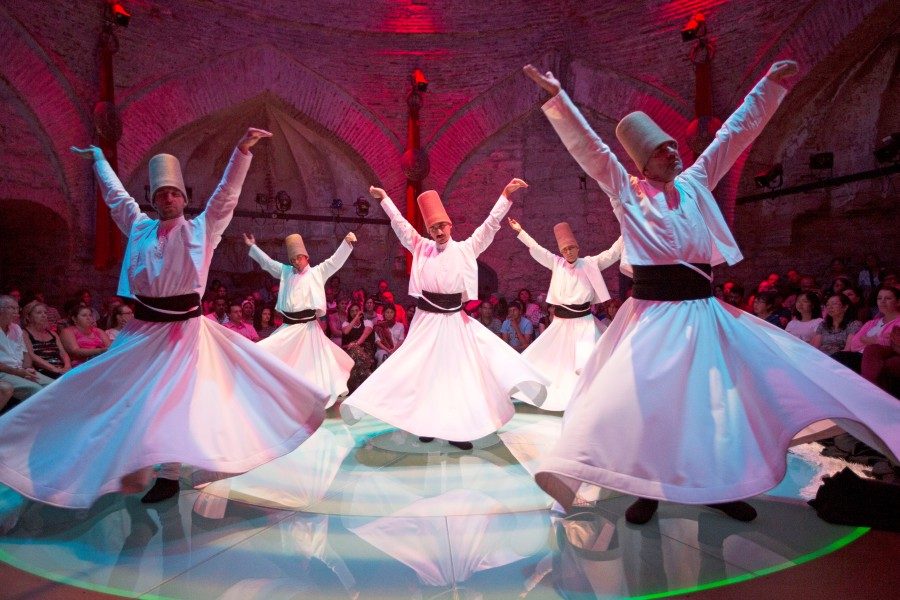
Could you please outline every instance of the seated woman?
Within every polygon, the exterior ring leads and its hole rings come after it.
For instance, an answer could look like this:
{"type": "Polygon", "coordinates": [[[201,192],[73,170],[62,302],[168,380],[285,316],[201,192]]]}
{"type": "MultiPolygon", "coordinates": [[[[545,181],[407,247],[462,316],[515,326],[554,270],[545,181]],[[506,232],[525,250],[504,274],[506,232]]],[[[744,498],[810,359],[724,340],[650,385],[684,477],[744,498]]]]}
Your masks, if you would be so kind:
{"type": "Polygon", "coordinates": [[[337,307],[333,312],[329,312],[327,318],[328,318],[326,335],[328,335],[332,342],[339,346],[343,345],[342,341],[343,333],[342,328],[343,324],[349,320],[348,317],[349,299],[345,297],[341,297],[337,302],[337,307]]]}
{"type": "Polygon", "coordinates": [[[97,327],[90,306],[80,304],[75,307],[70,315],[73,325],[63,329],[60,336],[64,349],[70,355],[72,367],[75,367],[100,354],[104,353],[110,346],[110,341],[106,333],[97,327]]]}
{"type": "Polygon", "coordinates": [[[375,343],[377,347],[375,354],[376,366],[381,364],[392,354],[396,351],[405,339],[406,329],[403,324],[396,319],[396,310],[394,304],[386,304],[383,309],[383,320],[375,324],[374,330],[375,334],[375,343]]]}
{"type": "Polygon", "coordinates": [[[856,320],[864,323],[868,321],[873,317],[872,312],[863,300],[862,292],[856,287],[851,286],[841,292],[851,300],[851,312],[856,320]]]}
{"type": "Polygon", "coordinates": [[[849,337],[859,331],[863,324],[852,318],[850,311],[851,302],[843,293],[834,293],[827,299],[825,307],[825,317],[823,321],[817,328],[811,344],[830,356],[844,349],[849,337]]]}
{"type": "Polygon", "coordinates": [[[352,350],[357,349],[361,349],[374,358],[374,353],[375,341],[372,335],[373,329],[373,323],[369,320],[363,318],[363,311],[361,305],[355,303],[349,306],[348,315],[348,319],[342,323],[342,336],[341,345],[348,353],[352,350]]]}
{"type": "Polygon", "coordinates": [[[255,327],[259,335],[261,340],[270,336],[277,328],[274,322],[274,313],[272,308],[268,306],[263,306],[258,312],[257,318],[255,320],[255,327]]]}
{"type": "Polygon", "coordinates": [[[133,317],[134,313],[133,308],[127,304],[121,303],[112,308],[112,320],[111,327],[105,331],[111,343],[113,342],[118,334],[133,317]]]}
{"type": "Polygon", "coordinates": [[[786,325],[786,331],[810,344],[815,335],[818,327],[823,321],[822,315],[821,303],[817,294],[813,292],[803,292],[797,296],[792,313],[794,318],[786,325]]]}
{"type": "Polygon", "coordinates": [[[877,306],[881,316],[872,319],[867,322],[853,335],[848,338],[843,350],[832,355],[837,360],[857,373],[861,373],[863,354],[866,347],[870,345],[877,345],[887,348],[891,346],[891,331],[900,325],[900,290],[890,286],[883,286],[878,289],[876,297],[877,306]]]}
{"type": "Polygon", "coordinates": [[[890,333],[889,344],[885,346],[878,344],[870,344],[865,347],[862,354],[861,375],[896,397],[900,398],[900,327],[894,326],[890,333]]]}
{"type": "Polygon", "coordinates": [[[56,324],[50,322],[47,306],[43,303],[36,300],[26,305],[23,311],[25,323],[24,330],[26,334],[24,338],[26,349],[31,359],[33,367],[39,372],[55,380],[71,368],[70,359],[58,336],[51,328],[56,324]]]}

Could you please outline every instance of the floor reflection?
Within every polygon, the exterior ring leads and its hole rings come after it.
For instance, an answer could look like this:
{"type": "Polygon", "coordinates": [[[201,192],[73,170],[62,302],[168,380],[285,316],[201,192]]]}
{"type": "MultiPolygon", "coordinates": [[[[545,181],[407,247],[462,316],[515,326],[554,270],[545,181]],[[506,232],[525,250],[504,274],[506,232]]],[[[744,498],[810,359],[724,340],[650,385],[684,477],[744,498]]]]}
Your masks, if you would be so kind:
{"type": "Polygon", "coordinates": [[[626,524],[623,515],[632,498],[610,493],[583,496],[583,509],[565,516],[550,510],[551,502],[534,484],[530,474],[540,456],[559,434],[559,417],[521,413],[497,435],[467,453],[439,444],[424,449],[417,439],[373,421],[350,429],[332,419],[298,450],[249,473],[180,494],[177,501],[143,506],[137,496],[105,496],[87,511],[67,511],[24,501],[8,489],[0,488],[0,521],[8,531],[0,540],[0,560],[49,578],[122,596],[202,599],[229,598],[496,599],[616,598],[683,591],[712,582],[749,577],[780,568],[862,532],[821,522],[797,495],[817,472],[795,456],[789,462],[789,475],[773,494],[752,499],[760,515],[753,523],[739,523],[703,507],[662,504],[656,518],[640,528],[626,524]]]}

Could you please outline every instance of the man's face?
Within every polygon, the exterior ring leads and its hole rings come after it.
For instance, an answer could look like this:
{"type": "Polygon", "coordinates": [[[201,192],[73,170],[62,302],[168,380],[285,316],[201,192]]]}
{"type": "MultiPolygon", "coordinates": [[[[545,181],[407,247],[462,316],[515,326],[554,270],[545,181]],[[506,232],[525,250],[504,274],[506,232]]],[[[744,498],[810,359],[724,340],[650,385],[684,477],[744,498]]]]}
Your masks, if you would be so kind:
{"type": "Polygon", "coordinates": [[[181,191],[173,187],[163,187],[156,191],[153,198],[153,203],[161,220],[168,220],[177,218],[183,215],[186,202],[185,198],[181,191]]]}
{"type": "Polygon", "coordinates": [[[521,312],[517,306],[514,305],[509,307],[508,313],[510,319],[514,321],[518,321],[521,316],[521,312]]]}
{"type": "Polygon", "coordinates": [[[380,280],[378,286],[381,293],[387,292],[389,288],[388,283],[386,280],[380,280]]]}
{"type": "Polygon", "coordinates": [[[243,321],[243,316],[242,309],[240,305],[234,305],[229,308],[229,320],[234,323],[240,325],[243,321]]]}
{"type": "Polygon", "coordinates": [[[441,222],[433,225],[428,228],[429,234],[437,244],[442,245],[448,242],[451,238],[452,224],[447,222],[441,222]]]}
{"type": "Polygon", "coordinates": [[[489,302],[482,302],[479,306],[479,312],[482,319],[488,320],[493,317],[493,305],[489,302]]]}
{"type": "Polygon", "coordinates": [[[224,298],[216,298],[214,302],[214,312],[220,316],[224,314],[227,308],[227,304],[224,298]]]}
{"type": "Polygon", "coordinates": [[[579,255],[579,246],[576,244],[571,244],[561,249],[562,256],[565,260],[570,263],[574,263],[577,259],[579,255]]]}
{"type": "Polygon", "coordinates": [[[649,179],[664,182],[672,182],[676,176],[681,173],[683,167],[676,143],[671,141],[660,145],[651,155],[644,169],[644,175],[649,179]]]}
{"type": "Polygon", "coordinates": [[[294,268],[298,271],[303,271],[309,264],[309,258],[305,255],[300,254],[295,256],[291,259],[291,263],[294,268]]]}
{"type": "Polygon", "coordinates": [[[13,300],[5,300],[0,300],[0,325],[6,327],[11,323],[19,320],[19,305],[13,300]]]}
{"type": "Polygon", "coordinates": [[[816,289],[815,280],[811,277],[802,277],[800,280],[800,284],[801,290],[806,291],[813,291],[816,289]]]}

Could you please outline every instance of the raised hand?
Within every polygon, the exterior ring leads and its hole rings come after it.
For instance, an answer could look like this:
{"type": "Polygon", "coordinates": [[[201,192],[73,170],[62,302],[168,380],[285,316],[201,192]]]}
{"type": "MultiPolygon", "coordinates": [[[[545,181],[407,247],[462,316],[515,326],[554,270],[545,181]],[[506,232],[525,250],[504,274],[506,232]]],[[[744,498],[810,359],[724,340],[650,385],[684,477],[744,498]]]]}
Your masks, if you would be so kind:
{"type": "Polygon", "coordinates": [[[790,60],[783,60],[773,63],[768,72],[767,76],[770,80],[781,83],[786,79],[795,75],[799,72],[799,66],[797,62],[790,60]]]}
{"type": "Polygon", "coordinates": [[[250,127],[240,141],[238,142],[237,146],[241,151],[242,153],[247,154],[250,148],[256,144],[259,141],[264,138],[272,137],[272,133],[264,130],[250,127]]]}
{"type": "Polygon", "coordinates": [[[244,233],[243,236],[245,243],[247,246],[251,246],[256,244],[255,238],[253,234],[250,234],[244,233]]]}
{"type": "Polygon", "coordinates": [[[380,201],[388,197],[387,193],[381,188],[376,187],[372,185],[369,189],[370,195],[375,199],[380,201]]]}
{"type": "Polygon", "coordinates": [[[561,85],[558,79],[557,80],[550,70],[543,74],[541,74],[535,67],[530,64],[528,64],[523,67],[523,72],[543,89],[553,96],[557,95],[561,89],[561,85]]]}
{"type": "Polygon", "coordinates": [[[357,239],[356,235],[352,232],[348,232],[346,236],[345,237],[345,241],[346,241],[351,244],[356,243],[357,239]]]}
{"type": "Polygon", "coordinates": [[[510,217],[509,216],[508,220],[510,227],[517,233],[521,232],[522,228],[518,221],[510,217]]]}
{"type": "Polygon", "coordinates": [[[79,148],[75,146],[71,146],[69,150],[85,159],[95,161],[93,162],[104,160],[105,156],[100,148],[92,145],[85,148],[79,148]]]}
{"type": "Polygon", "coordinates": [[[510,194],[521,188],[527,188],[528,184],[521,179],[517,178],[513,178],[506,186],[501,194],[508,199],[510,194]]]}

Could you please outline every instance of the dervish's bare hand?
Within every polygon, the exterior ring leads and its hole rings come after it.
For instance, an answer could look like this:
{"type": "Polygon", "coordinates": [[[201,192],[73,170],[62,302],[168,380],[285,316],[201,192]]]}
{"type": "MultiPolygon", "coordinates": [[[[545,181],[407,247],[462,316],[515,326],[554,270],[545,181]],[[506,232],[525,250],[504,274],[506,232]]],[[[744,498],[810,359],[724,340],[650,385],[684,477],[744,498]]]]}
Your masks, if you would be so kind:
{"type": "Polygon", "coordinates": [[[541,74],[535,67],[530,64],[528,64],[523,67],[523,72],[543,89],[553,96],[557,95],[561,89],[560,81],[553,75],[551,71],[541,74]]]}
{"type": "Polygon", "coordinates": [[[272,133],[264,130],[250,127],[239,142],[237,146],[243,154],[247,154],[250,148],[262,139],[272,137],[272,133]]]}
{"type": "Polygon", "coordinates": [[[70,147],[71,151],[85,159],[96,161],[104,160],[105,156],[100,148],[92,145],[85,148],[79,148],[75,146],[70,147]]]}
{"type": "Polygon", "coordinates": [[[243,236],[246,245],[249,246],[255,245],[256,243],[254,235],[252,233],[250,234],[244,233],[243,236]]]}
{"type": "Polygon", "coordinates": [[[523,180],[518,178],[514,178],[507,184],[502,193],[502,195],[508,199],[510,195],[517,190],[523,188],[527,188],[528,184],[523,180]]]}
{"type": "Polygon", "coordinates": [[[508,219],[509,224],[513,230],[517,233],[521,232],[522,228],[520,224],[514,219],[510,217],[508,219]]]}
{"type": "Polygon", "coordinates": [[[357,242],[357,236],[352,232],[348,232],[346,236],[345,235],[345,239],[348,243],[352,244],[357,242]]]}
{"type": "Polygon", "coordinates": [[[786,79],[796,75],[799,71],[799,66],[797,62],[790,60],[784,60],[773,63],[766,75],[769,79],[778,83],[782,83],[786,79]]]}
{"type": "Polygon", "coordinates": [[[388,196],[384,189],[373,186],[369,188],[370,195],[375,199],[380,201],[388,197],[388,196]]]}

